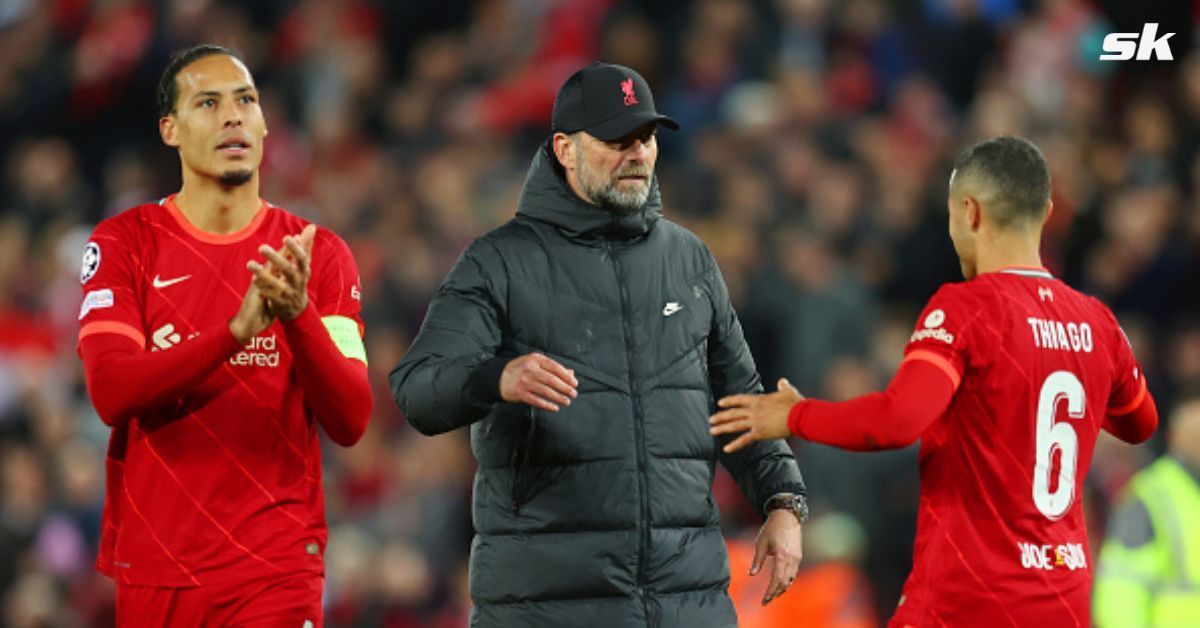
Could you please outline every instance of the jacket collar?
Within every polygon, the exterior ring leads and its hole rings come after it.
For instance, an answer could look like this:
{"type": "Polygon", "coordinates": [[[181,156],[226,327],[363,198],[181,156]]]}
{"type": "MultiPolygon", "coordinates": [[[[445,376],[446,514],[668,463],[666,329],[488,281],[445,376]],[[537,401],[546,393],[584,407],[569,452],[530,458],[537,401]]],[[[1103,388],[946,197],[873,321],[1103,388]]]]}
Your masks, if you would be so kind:
{"type": "Polygon", "coordinates": [[[551,153],[548,142],[538,149],[528,172],[518,204],[517,214],[553,225],[568,238],[579,241],[593,242],[601,240],[631,240],[648,234],[662,215],[661,198],[656,176],[652,179],[650,192],[647,202],[639,212],[625,217],[620,217],[604,209],[587,203],[577,196],[566,181],[561,168],[551,153]]]}

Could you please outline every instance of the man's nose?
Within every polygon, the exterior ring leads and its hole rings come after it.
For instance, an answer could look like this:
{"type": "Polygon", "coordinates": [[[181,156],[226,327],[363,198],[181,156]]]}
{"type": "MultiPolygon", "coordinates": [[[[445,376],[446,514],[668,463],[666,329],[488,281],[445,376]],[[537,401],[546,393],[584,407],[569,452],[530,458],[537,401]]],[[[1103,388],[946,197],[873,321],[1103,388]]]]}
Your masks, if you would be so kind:
{"type": "Polygon", "coordinates": [[[235,102],[227,101],[221,105],[221,114],[223,126],[229,127],[232,126],[240,126],[242,123],[241,113],[235,102]]]}
{"type": "Polygon", "coordinates": [[[644,163],[648,161],[650,156],[650,142],[638,140],[635,140],[628,151],[629,160],[638,163],[644,163]]]}

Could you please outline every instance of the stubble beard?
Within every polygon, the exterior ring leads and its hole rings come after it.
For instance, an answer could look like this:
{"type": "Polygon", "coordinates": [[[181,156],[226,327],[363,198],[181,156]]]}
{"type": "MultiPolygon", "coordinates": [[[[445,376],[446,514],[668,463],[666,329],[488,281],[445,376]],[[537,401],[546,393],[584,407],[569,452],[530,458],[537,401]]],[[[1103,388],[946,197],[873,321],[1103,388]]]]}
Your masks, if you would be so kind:
{"type": "Polygon", "coordinates": [[[651,170],[643,165],[633,165],[617,170],[609,180],[604,180],[602,175],[592,170],[584,157],[580,146],[576,144],[575,148],[578,167],[578,178],[580,186],[588,198],[608,211],[622,217],[630,216],[639,212],[649,199],[651,170]],[[619,182],[620,176],[639,175],[646,177],[645,183],[636,183],[633,190],[622,190],[619,182]]]}

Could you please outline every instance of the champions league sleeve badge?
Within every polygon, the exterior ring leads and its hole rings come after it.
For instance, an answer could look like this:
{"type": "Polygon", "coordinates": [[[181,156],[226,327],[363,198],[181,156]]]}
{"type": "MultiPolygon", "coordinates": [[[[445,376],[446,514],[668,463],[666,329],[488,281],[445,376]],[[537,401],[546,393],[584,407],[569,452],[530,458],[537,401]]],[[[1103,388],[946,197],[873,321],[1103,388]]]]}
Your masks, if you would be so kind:
{"type": "Polygon", "coordinates": [[[82,261],[80,279],[82,283],[86,284],[97,272],[101,261],[101,252],[99,246],[94,242],[89,242],[85,245],[82,261]]]}

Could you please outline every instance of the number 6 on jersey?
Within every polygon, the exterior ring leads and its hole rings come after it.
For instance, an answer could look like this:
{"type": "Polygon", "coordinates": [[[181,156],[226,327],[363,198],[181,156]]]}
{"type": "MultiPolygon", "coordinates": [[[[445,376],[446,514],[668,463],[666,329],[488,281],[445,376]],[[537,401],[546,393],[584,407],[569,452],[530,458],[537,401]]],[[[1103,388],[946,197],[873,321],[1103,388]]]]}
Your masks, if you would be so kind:
{"type": "Polygon", "coordinates": [[[1065,397],[1067,404],[1067,416],[1072,419],[1082,419],[1085,414],[1085,396],[1083,386],[1077,376],[1068,371],[1060,370],[1048,375],[1041,388],[1036,419],[1035,465],[1032,490],[1034,502],[1039,511],[1051,520],[1058,520],[1068,511],[1074,499],[1076,466],[1078,451],[1078,439],[1073,427],[1065,421],[1055,423],[1055,412],[1060,400],[1065,397]],[[1056,449],[1061,451],[1057,485],[1054,491],[1050,491],[1053,454],[1056,449]]]}

